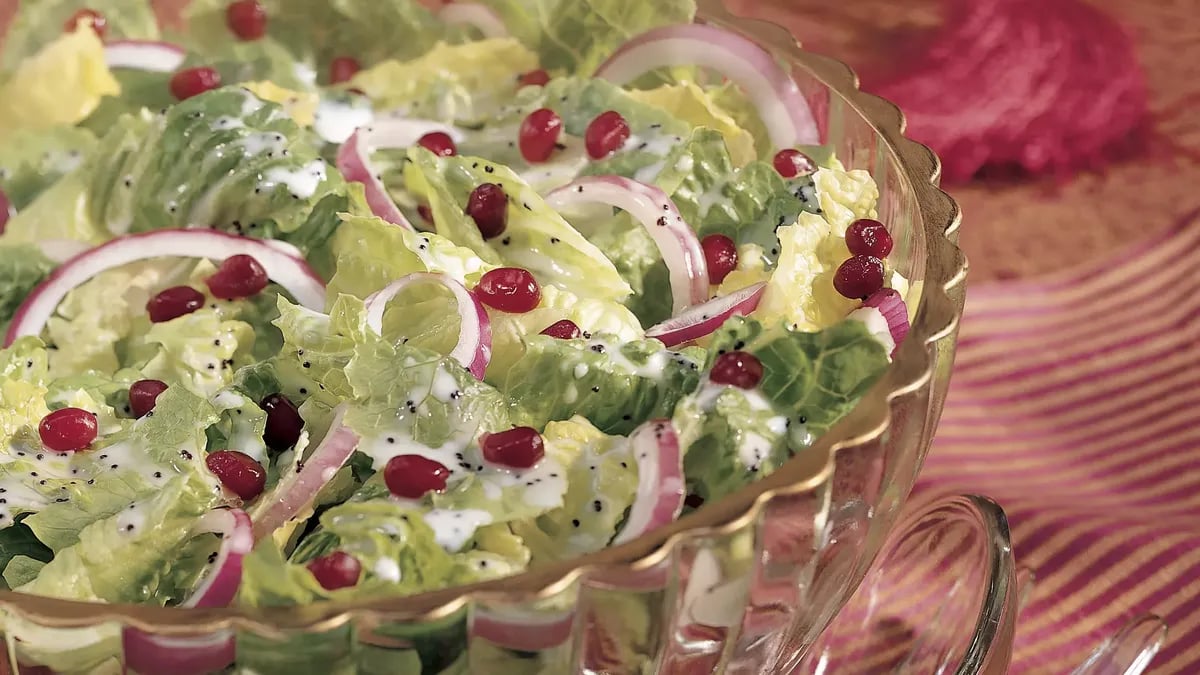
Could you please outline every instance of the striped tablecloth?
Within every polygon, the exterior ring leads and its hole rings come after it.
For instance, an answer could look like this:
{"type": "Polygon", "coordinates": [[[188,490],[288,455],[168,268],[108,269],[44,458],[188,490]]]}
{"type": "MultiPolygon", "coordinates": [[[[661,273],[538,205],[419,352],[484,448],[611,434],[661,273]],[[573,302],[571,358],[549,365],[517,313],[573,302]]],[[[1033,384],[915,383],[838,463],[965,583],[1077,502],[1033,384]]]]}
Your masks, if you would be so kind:
{"type": "Polygon", "coordinates": [[[968,491],[995,497],[1010,516],[1018,563],[1033,569],[1037,578],[1032,599],[1020,618],[1013,672],[1034,675],[1066,673],[1106,636],[1137,613],[1154,612],[1170,623],[1170,638],[1149,673],[1188,675],[1200,674],[1200,217],[1199,213],[1113,258],[1048,279],[982,283],[970,287],[954,377],[944,417],[914,500],[968,491]]]}

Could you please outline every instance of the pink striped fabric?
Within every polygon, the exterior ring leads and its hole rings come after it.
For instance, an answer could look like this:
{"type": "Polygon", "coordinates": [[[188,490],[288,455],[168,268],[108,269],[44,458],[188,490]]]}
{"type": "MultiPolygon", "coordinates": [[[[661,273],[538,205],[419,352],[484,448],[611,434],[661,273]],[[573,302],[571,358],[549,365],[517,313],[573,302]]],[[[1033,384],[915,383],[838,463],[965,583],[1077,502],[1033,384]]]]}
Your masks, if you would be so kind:
{"type": "Polygon", "coordinates": [[[1149,673],[1193,675],[1200,672],[1200,216],[1194,213],[1169,232],[1133,247],[1117,258],[1049,278],[971,286],[950,396],[935,444],[918,484],[915,502],[968,491],[996,498],[1010,516],[1018,564],[1033,568],[1037,578],[1033,597],[1021,617],[1012,672],[1035,675],[1068,673],[1094,646],[1133,616],[1150,611],[1166,618],[1171,635],[1149,673]]]}

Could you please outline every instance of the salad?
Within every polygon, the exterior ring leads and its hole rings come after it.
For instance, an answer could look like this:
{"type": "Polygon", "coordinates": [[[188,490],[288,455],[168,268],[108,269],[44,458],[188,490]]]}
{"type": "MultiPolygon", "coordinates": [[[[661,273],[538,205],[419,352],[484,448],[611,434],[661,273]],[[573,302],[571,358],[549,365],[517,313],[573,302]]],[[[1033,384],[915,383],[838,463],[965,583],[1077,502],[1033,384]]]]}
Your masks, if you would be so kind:
{"type": "MultiPolygon", "coordinates": [[[[894,242],[876,214],[878,190],[866,171],[846,169],[821,141],[810,107],[785,70],[753,42],[715,27],[695,24],[690,0],[488,0],[431,10],[411,0],[194,0],[182,28],[161,28],[146,1],[24,2],[2,51],[0,82],[0,393],[0,569],[5,589],[72,600],[188,607],[273,607],[407,595],[500,577],[623,543],[774,471],[845,415],[882,372],[908,329],[907,282],[886,262],[894,242]]],[[[7,617],[21,659],[63,672],[101,672],[121,655],[139,672],[186,672],[177,648],[136,630],[94,630],[81,641],[7,617]]],[[[204,672],[236,663],[248,672],[335,672],[307,651],[303,667],[283,664],[291,655],[226,635],[190,651],[204,672]]],[[[436,673],[454,670],[427,649],[351,655],[353,672],[436,673]]],[[[478,622],[474,629],[504,647],[506,626],[478,622]]]]}

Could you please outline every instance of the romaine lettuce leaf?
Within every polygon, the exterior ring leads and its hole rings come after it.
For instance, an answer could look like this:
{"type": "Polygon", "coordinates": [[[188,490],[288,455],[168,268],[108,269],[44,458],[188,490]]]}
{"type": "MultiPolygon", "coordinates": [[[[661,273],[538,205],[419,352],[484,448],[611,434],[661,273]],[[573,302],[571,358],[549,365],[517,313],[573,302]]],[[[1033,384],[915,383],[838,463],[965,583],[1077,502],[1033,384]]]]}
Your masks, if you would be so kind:
{"type": "Polygon", "coordinates": [[[543,68],[588,76],[625,41],[645,31],[658,26],[693,22],[696,4],[691,0],[662,0],[658,2],[641,2],[637,0],[483,0],[483,4],[491,7],[500,15],[508,31],[538,53],[543,68]]]}
{"type": "Polygon", "coordinates": [[[29,293],[49,275],[56,265],[44,256],[36,246],[27,244],[0,245],[0,326],[7,324],[29,293]]]}
{"type": "Polygon", "coordinates": [[[694,127],[705,127],[719,132],[723,137],[734,165],[741,168],[756,158],[755,139],[751,132],[744,129],[726,111],[722,110],[710,94],[695,84],[689,82],[675,85],[664,85],[650,90],[630,90],[629,95],[636,100],[662,108],[674,116],[689,123],[694,127]]]}
{"type": "Polygon", "coordinates": [[[719,498],[776,469],[792,455],[803,450],[852,409],[890,363],[885,349],[861,321],[845,321],[817,332],[794,331],[785,324],[765,325],[746,317],[732,317],[715,335],[710,348],[710,359],[735,348],[755,355],[763,365],[764,375],[758,387],[750,390],[705,381],[699,391],[681,401],[674,418],[685,454],[685,472],[690,491],[706,499],[719,498]]]}
{"type": "Polygon", "coordinates": [[[97,142],[95,135],[85,129],[69,126],[60,126],[10,137],[0,145],[0,187],[8,198],[13,208],[20,211],[49,186],[76,168],[94,148],[97,142]]]}
{"type": "Polygon", "coordinates": [[[595,334],[590,338],[567,340],[538,335],[528,337],[524,356],[509,370],[503,390],[528,424],[539,427],[549,422],[579,415],[606,433],[626,434],[648,419],[670,416],[678,401],[695,388],[700,378],[696,355],[667,350],[658,340],[622,341],[603,334],[595,334]]]}

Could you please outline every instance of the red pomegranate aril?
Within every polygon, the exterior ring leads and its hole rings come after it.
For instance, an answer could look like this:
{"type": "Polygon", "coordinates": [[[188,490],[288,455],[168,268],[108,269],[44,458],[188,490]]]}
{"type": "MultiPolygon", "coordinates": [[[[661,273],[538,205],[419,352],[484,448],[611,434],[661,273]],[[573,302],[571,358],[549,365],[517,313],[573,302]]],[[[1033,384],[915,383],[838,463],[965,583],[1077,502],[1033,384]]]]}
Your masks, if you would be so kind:
{"type": "Polygon", "coordinates": [[[87,18],[91,19],[91,28],[102,41],[107,37],[107,22],[105,16],[101,13],[92,9],[86,8],[76,11],[64,24],[64,32],[74,32],[77,28],[80,21],[87,18]]]}
{"type": "Polygon", "coordinates": [[[893,239],[884,224],[874,219],[860,219],[855,221],[848,227],[845,238],[848,247],[852,255],[867,255],[882,259],[892,252],[893,244],[893,239]]]}
{"type": "Polygon", "coordinates": [[[225,300],[232,300],[251,297],[263,291],[269,283],[269,277],[259,262],[249,255],[239,254],[225,259],[216,272],[205,281],[213,296],[225,300]]]}
{"type": "Polygon", "coordinates": [[[710,283],[716,285],[722,283],[728,274],[736,269],[738,262],[738,254],[736,244],[730,237],[720,234],[714,234],[704,237],[701,241],[701,246],[705,257],[710,283]]]}
{"type": "Polygon", "coordinates": [[[193,67],[176,72],[170,80],[169,85],[171,93],[176,99],[181,101],[203,93],[221,86],[221,78],[218,72],[210,67],[193,67]]]}
{"type": "Polygon", "coordinates": [[[540,287],[531,273],[524,269],[507,267],[491,270],[483,275],[475,290],[477,297],[487,306],[510,313],[524,313],[535,309],[540,301],[540,287]]]}
{"type": "Polygon", "coordinates": [[[418,139],[418,144],[437,155],[445,157],[452,156],[457,154],[457,148],[452,138],[447,134],[443,132],[431,132],[424,135],[418,139]]]}
{"type": "Polygon", "coordinates": [[[519,132],[519,146],[521,154],[529,162],[534,163],[547,161],[556,148],[562,129],[562,121],[558,114],[547,108],[541,108],[530,113],[522,123],[519,132]]]}
{"type": "Polygon", "coordinates": [[[582,333],[579,327],[572,321],[568,319],[562,319],[542,330],[540,334],[560,339],[572,339],[579,338],[582,333]]]}
{"type": "Polygon", "coordinates": [[[266,11],[257,0],[238,0],[228,5],[226,12],[226,20],[230,31],[243,41],[250,41],[262,38],[266,34],[267,18],[266,11]]]}
{"type": "Polygon", "coordinates": [[[334,58],[330,64],[330,69],[329,78],[330,84],[339,84],[350,81],[361,70],[361,66],[357,59],[342,56],[334,58]]]}
{"type": "Polygon", "coordinates": [[[752,354],[741,351],[730,351],[718,356],[709,374],[709,379],[715,383],[733,386],[744,389],[751,389],[758,385],[763,376],[763,368],[761,362],[752,354]]]}
{"type": "Polygon", "coordinates": [[[855,255],[842,263],[835,273],[833,282],[836,290],[845,297],[855,299],[864,299],[882,288],[884,281],[884,267],[881,259],[868,255],[855,255]]]}
{"type": "Polygon", "coordinates": [[[519,85],[523,87],[526,86],[544,86],[550,81],[550,75],[545,69],[536,69],[521,75],[519,79],[519,85]]]}
{"type": "Polygon", "coordinates": [[[261,464],[248,455],[236,450],[218,450],[207,455],[205,462],[207,467],[219,480],[224,487],[245,501],[251,500],[261,494],[265,486],[266,472],[261,464]]]}
{"type": "Polygon", "coordinates": [[[298,441],[302,433],[305,423],[294,403],[282,393],[276,393],[267,396],[260,402],[260,406],[267,414],[263,438],[268,447],[276,451],[283,451],[294,446],[298,441]]]}
{"type": "Polygon", "coordinates": [[[94,442],[98,434],[98,421],[96,415],[88,411],[77,408],[69,407],[52,412],[45,416],[39,424],[39,435],[44,446],[51,450],[59,452],[69,452],[83,450],[94,442]]]}
{"type": "Polygon", "coordinates": [[[502,187],[492,183],[483,183],[475,188],[471,193],[468,200],[466,212],[475,222],[484,239],[490,239],[501,235],[506,229],[508,216],[507,212],[508,198],[502,187]]]}
{"type": "Polygon", "coordinates": [[[145,379],[133,383],[130,387],[128,392],[130,411],[135,418],[142,418],[154,409],[157,399],[169,387],[163,381],[149,379],[145,379]]]}
{"type": "Polygon", "coordinates": [[[794,178],[801,175],[807,175],[815,172],[817,168],[813,160],[800,151],[791,148],[778,151],[773,160],[774,167],[779,174],[785,178],[794,178]]]}
{"type": "Polygon", "coordinates": [[[307,568],[321,586],[325,589],[330,591],[355,586],[358,582],[362,572],[362,567],[357,558],[341,551],[335,551],[312,560],[307,564],[307,568]]]}
{"type": "Polygon", "coordinates": [[[483,456],[489,462],[519,469],[531,468],[541,460],[544,455],[544,441],[536,430],[530,427],[517,427],[506,431],[482,435],[480,442],[483,456]]]}
{"type": "Polygon", "coordinates": [[[590,157],[597,160],[608,156],[622,147],[630,136],[630,130],[626,121],[618,112],[610,110],[599,115],[589,124],[585,132],[585,147],[590,157]]]}
{"type": "Polygon", "coordinates": [[[389,491],[395,496],[407,499],[418,499],[430,492],[443,492],[450,474],[448,467],[438,462],[419,455],[397,455],[388,461],[384,469],[384,481],[389,491]]]}
{"type": "Polygon", "coordinates": [[[148,301],[146,307],[151,322],[156,323],[166,322],[191,313],[203,307],[205,303],[205,295],[190,286],[178,286],[163,290],[148,301]]]}

